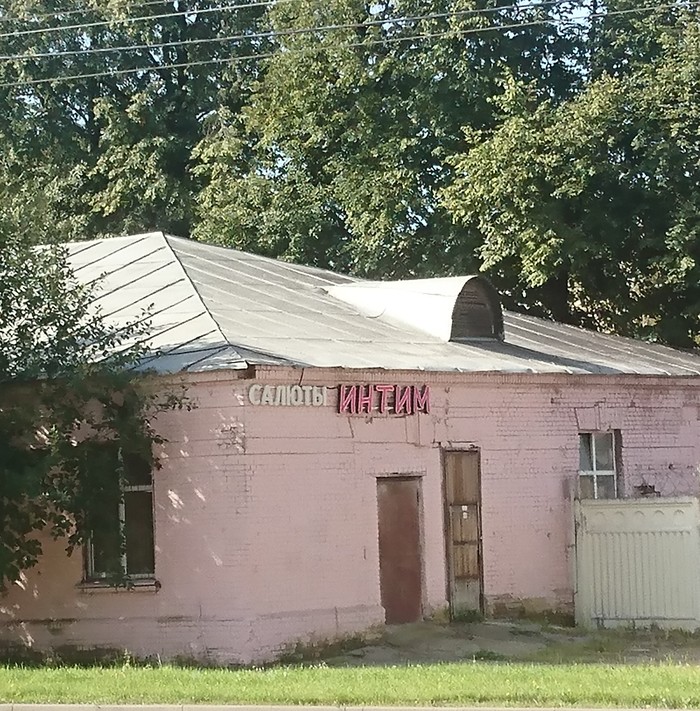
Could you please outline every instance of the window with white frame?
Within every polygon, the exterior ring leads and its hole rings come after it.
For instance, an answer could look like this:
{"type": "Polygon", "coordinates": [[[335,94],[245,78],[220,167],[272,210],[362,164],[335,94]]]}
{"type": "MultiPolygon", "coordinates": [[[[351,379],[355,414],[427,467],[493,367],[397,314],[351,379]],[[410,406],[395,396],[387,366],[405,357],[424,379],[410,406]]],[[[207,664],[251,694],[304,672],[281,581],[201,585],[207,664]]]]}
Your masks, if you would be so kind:
{"type": "Polygon", "coordinates": [[[155,572],[152,474],[150,464],[146,459],[138,455],[123,453],[117,446],[112,446],[110,452],[115,474],[123,468],[124,481],[119,502],[116,506],[112,517],[102,525],[98,531],[94,531],[86,548],[86,580],[100,580],[115,577],[134,579],[152,578],[155,572]]]}
{"type": "Polygon", "coordinates": [[[616,460],[617,443],[618,437],[614,431],[583,433],[579,434],[579,499],[613,499],[618,497],[618,474],[616,460]]]}

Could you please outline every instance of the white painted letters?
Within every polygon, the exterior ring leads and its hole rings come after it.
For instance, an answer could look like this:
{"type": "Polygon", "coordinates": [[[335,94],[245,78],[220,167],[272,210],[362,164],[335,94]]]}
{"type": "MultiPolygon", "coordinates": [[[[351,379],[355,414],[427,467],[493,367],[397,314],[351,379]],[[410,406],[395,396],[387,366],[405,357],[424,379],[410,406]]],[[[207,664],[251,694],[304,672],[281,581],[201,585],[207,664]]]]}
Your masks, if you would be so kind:
{"type": "Polygon", "coordinates": [[[253,384],[249,389],[248,395],[250,403],[254,405],[261,405],[260,393],[262,386],[258,384],[253,384]]]}
{"type": "Polygon", "coordinates": [[[274,391],[273,386],[265,385],[262,393],[261,404],[266,405],[274,405],[274,397],[273,395],[274,391]]]}
{"type": "Polygon", "coordinates": [[[312,392],[312,402],[313,406],[317,407],[322,406],[326,404],[326,389],[314,385],[312,392]]]}
{"type": "Polygon", "coordinates": [[[296,385],[263,385],[258,383],[250,385],[248,392],[248,399],[250,404],[258,406],[294,406],[323,407],[328,405],[328,395],[326,386],[296,385]]]}

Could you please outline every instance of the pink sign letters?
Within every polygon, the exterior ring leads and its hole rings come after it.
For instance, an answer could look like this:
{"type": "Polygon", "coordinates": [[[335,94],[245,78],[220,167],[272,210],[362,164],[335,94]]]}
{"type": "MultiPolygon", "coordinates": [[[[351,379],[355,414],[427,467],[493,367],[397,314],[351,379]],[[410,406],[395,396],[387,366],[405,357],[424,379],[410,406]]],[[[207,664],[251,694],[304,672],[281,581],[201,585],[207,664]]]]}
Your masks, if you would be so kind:
{"type": "Polygon", "coordinates": [[[430,412],[430,393],[429,386],[374,384],[360,385],[339,385],[338,412],[350,414],[369,414],[374,411],[383,414],[407,415],[430,412]]]}

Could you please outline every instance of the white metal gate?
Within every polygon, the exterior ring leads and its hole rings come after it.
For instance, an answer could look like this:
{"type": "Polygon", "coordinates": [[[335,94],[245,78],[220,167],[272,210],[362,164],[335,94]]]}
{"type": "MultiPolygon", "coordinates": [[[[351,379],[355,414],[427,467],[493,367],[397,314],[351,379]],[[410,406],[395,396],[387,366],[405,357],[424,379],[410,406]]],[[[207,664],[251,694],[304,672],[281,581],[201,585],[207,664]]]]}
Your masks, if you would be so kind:
{"type": "Polygon", "coordinates": [[[575,502],[576,562],[575,610],[577,623],[586,626],[612,627],[622,625],[648,626],[654,624],[660,627],[694,629],[700,627],[700,511],[696,497],[619,500],[587,500],[575,502]]]}

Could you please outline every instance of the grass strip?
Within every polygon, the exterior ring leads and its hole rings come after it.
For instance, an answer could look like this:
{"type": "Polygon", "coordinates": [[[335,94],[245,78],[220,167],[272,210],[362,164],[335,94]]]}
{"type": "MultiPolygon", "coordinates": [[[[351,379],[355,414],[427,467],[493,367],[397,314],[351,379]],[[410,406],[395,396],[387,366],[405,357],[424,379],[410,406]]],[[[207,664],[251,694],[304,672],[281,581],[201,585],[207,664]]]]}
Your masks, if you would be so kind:
{"type": "Polygon", "coordinates": [[[160,667],[46,668],[0,667],[0,703],[161,703],[371,705],[419,705],[592,706],[700,708],[700,667],[676,664],[626,665],[580,664],[561,665],[476,662],[389,667],[332,668],[320,666],[278,667],[261,670],[194,669],[165,666],[160,667]]]}

